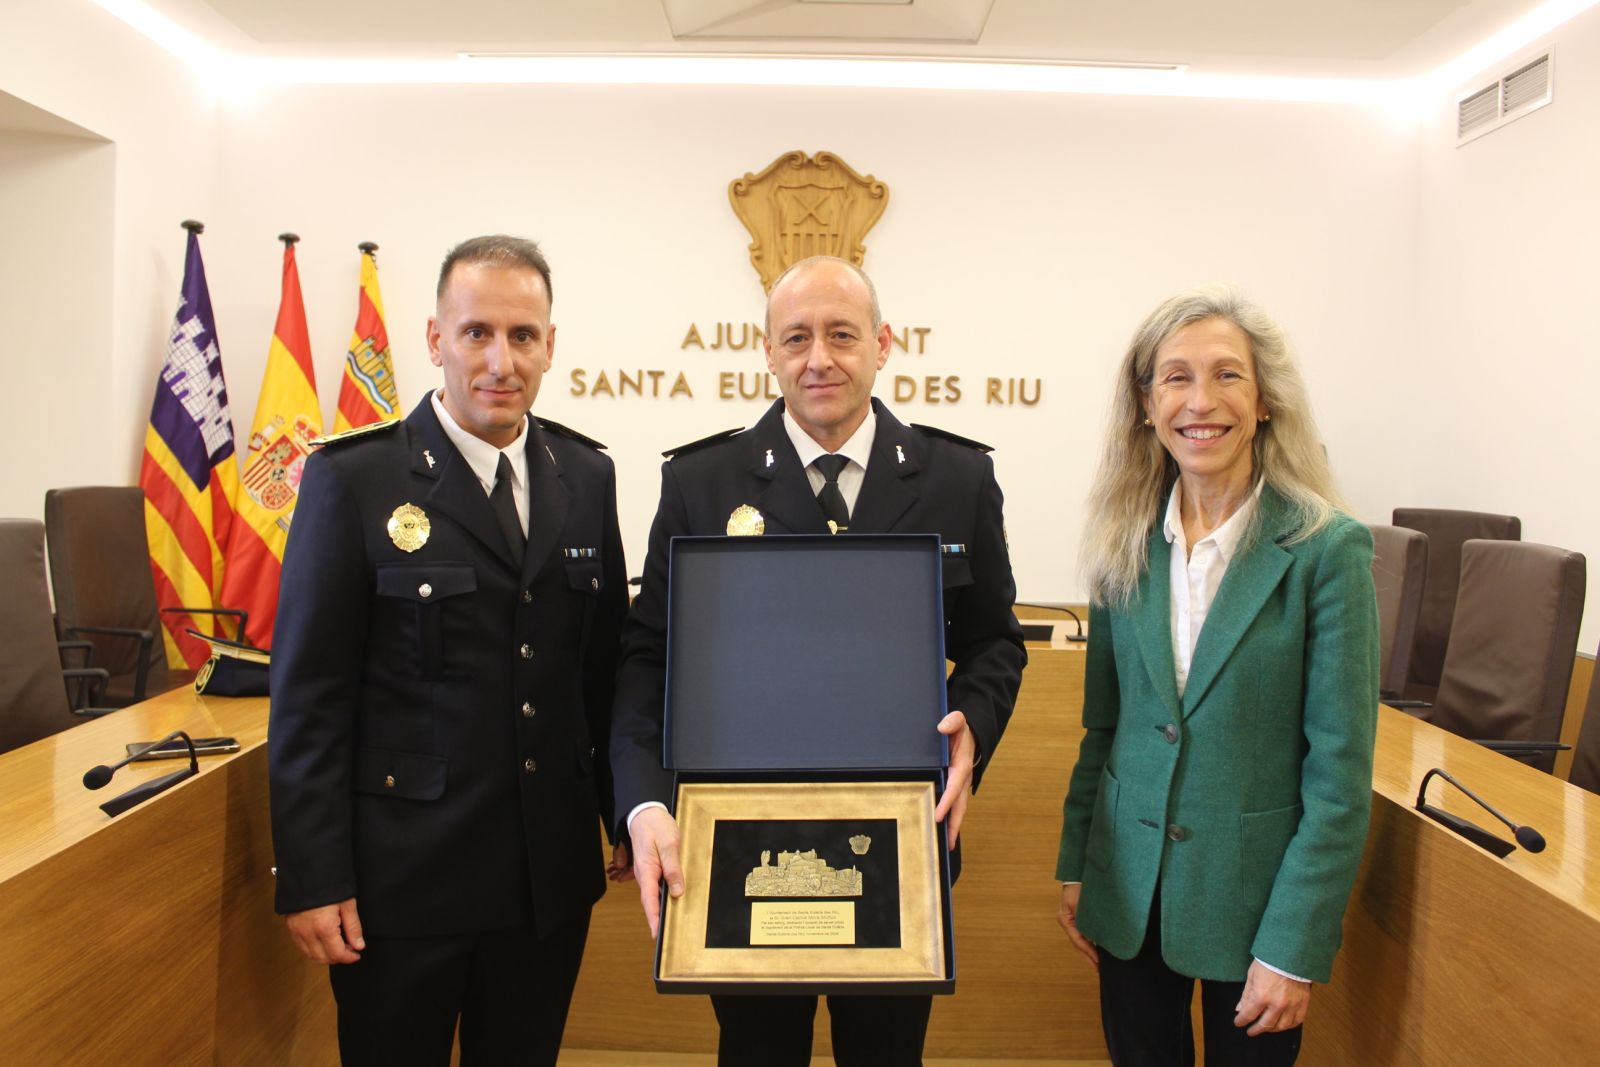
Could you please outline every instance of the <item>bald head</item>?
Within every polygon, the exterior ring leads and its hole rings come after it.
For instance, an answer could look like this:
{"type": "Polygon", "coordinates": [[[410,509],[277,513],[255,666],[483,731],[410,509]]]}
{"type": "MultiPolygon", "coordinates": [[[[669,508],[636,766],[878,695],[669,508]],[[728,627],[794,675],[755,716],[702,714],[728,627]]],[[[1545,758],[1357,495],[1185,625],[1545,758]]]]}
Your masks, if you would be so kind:
{"type": "Polygon", "coordinates": [[[872,330],[875,332],[882,323],[881,311],[875,287],[870,278],[860,267],[848,260],[834,256],[821,255],[810,257],[796,262],[779,275],[769,290],[764,330],[769,335],[772,328],[772,312],[773,300],[786,283],[820,269],[832,272],[842,269],[855,277],[864,291],[872,330]]]}

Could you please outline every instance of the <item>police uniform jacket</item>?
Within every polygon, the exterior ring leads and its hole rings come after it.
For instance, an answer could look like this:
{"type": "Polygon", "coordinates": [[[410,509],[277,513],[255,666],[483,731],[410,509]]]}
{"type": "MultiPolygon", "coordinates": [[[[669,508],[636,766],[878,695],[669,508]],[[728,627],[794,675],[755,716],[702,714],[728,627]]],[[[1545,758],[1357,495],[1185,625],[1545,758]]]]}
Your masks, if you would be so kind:
{"type": "Polygon", "coordinates": [[[1377,707],[1378,639],[1370,532],[1344,515],[1308,539],[1295,541],[1291,507],[1269,486],[1261,494],[1258,525],[1231,561],[1198,639],[1183,696],[1177,696],[1171,638],[1169,572],[1172,548],[1156,523],[1148,541],[1148,565],[1129,607],[1092,610],[1084,691],[1084,737],[1066,796],[1057,877],[1083,883],[1077,921],[1084,935],[1117,957],[1131,959],[1142,945],[1159,879],[1162,956],[1169,967],[1190,977],[1242,982],[1253,958],[1304,978],[1326,982],[1340,941],[1342,917],[1362,854],[1368,822],[1377,707]]]}
{"type": "Polygon", "coordinates": [[[537,418],[527,422],[529,524],[526,553],[514,559],[479,480],[446,436],[426,396],[404,422],[333,442],[307,460],[284,560],[272,654],[269,759],[278,912],[289,913],[354,897],[367,935],[449,935],[534,923],[542,931],[586,912],[606,886],[597,827],[610,820],[611,785],[605,759],[619,629],[626,606],[626,576],[616,516],[614,467],[592,442],[537,418]],[[391,517],[405,504],[421,510],[429,528],[424,543],[391,532],[391,517]]]}
{"type": "MultiPolygon", "coordinates": [[[[955,664],[948,683],[948,709],[964,711],[981,755],[973,786],[1009,720],[1026,660],[1020,627],[1012,612],[1015,590],[1002,524],[1002,496],[985,449],[937,431],[905,426],[874,398],[877,432],[850,523],[850,533],[938,533],[947,549],[943,563],[946,656],[955,664]]],[[[613,766],[617,781],[617,815],[621,820],[645,800],[671,804],[672,776],[663,769],[662,734],[668,553],[674,535],[723,535],[732,511],[747,504],[762,513],[767,534],[827,534],[828,527],[782,421],[783,403],[780,398],[751,429],[681,449],[663,466],[660,502],[650,536],[642,590],[635,599],[626,627],[613,734],[613,766]]]]}

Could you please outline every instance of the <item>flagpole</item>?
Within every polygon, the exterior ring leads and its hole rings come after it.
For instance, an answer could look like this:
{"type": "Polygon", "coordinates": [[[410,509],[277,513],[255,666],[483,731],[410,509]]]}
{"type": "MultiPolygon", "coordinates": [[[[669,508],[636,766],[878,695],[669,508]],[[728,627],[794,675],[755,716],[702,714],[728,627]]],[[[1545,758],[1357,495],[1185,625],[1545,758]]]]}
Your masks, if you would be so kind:
{"type": "Polygon", "coordinates": [[[203,223],[192,219],[182,220],[180,224],[182,228],[196,235],[202,234],[205,228],[203,223]]]}
{"type": "Polygon", "coordinates": [[[375,260],[375,252],[380,248],[376,243],[369,241],[364,241],[358,244],[358,250],[364,254],[373,255],[375,260]]]}
{"type": "Polygon", "coordinates": [[[301,239],[297,234],[290,232],[286,232],[278,235],[278,239],[286,244],[286,246],[291,247],[301,239]]]}

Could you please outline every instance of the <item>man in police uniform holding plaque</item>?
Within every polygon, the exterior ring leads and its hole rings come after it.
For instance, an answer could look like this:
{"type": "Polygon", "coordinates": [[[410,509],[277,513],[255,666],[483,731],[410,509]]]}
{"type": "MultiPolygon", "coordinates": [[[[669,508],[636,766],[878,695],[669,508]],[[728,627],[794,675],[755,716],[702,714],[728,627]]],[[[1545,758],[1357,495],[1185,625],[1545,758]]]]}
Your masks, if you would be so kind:
{"type": "MultiPolygon", "coordinates": [[[[663,880],[674,897],[684,892],[676,824],[667,809],[673,778],[661,765],[669,540],[678,535],[813,533],[940,533],[944,547],[945,645],[954,667],[948,682],[948,714],[936,728],[950,738],[948,786],[935,809],[953,849],[969,797],[1011,714],[1026,657],[1012,608],[1015,592],[1003,531],[1002,500],[985,447],[940,431],[903,425],[871,394],[874,378],[888,358],[891,334],[880,313],[874,288],[863,271],[841,258],[814,257],[793,266],[775,281],[768,300],[766,359],[783,395],[751,430],[723,434],[677,449],[664,467],[661,498],[650,536],[643,586],[629,616],[618,683],[612,755],[619,812],[631,836],[633,866],[652,937],[659,931],[658,892],[663,880]]],[[[880,1066],[920,1063],[931,996],[830,996],[831,1032],[836,1063],[880,1066]]],[[[712,996],[721,1031],[719,1062],[726,1065],[809,1063],[816,997],[712,996]]]]}
{"type": "Polygon", "coordinates": [[[345,1064],[448,1064],[458,1021],[463,1064],[554,1064],[587,933],[590,909],[606,885],[596,841],[600,818],[611,826],[611,783],[606,757],[619,632],[626,605],[626,577],[617,522],[613,465],[594,441],[528,413],[554,352],[549,267],[533,242],[495,235],[463,242],[444,261],[426,340],[445,381],[403,420],[359,429],[330,440],[307,461],[284,563],[272,654],[269,747],[277,906],[297,947],[315,962],[331,964],[341,1055],[345,1064]]]}

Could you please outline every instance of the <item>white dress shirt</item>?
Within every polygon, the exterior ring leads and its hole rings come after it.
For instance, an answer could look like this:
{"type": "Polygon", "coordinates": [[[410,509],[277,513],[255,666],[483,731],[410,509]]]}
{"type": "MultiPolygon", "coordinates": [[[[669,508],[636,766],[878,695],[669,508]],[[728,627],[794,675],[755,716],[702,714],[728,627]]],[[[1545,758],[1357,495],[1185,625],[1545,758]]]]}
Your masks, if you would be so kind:
{"type": "Polygon", "coordinates": [[[491,494],[497,479],[498,461],[500,454],[505,454],[511,466],[513,495],[519,520],[525,535],[528,528],[529,500],[527,469],[525,454],[528,437],[526,430],[527,420],[525,416],[516,439],[502,450],[461,428],[442,404],[440,391],[431,395],[433,407],[443,430],[468,464],[487,494],[491,494]]]}
{"type": "MultiPolygon", "coordinates": [[[[862,486],[876,431],[876,413],[869,405],[866,419],[856,431],[834,454],[845,457],[849,461],[838,475],[837,483],[848,512],[852,515],[862,486]]],[[[810,437],[793,418],[785,406],[782,416],[783,425],[798,456],[814,494],[819,493],[827,481],[822,472],[811,464],[819,457],[830,453],[810,437]]]]}
{"type": "Polygon", "coordinates": [[[1223,523],[1189,549],[1181,517],[1181,482],[1175,484],[1170,495],[1163,528],[1165,539],[1171,544],[1170,585],[1171,634],[1177,693],[1181,697],[1184,693],[1197,641],[1228,566],[1255,512],[1261,486],[1223,523]]]}

